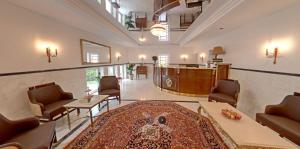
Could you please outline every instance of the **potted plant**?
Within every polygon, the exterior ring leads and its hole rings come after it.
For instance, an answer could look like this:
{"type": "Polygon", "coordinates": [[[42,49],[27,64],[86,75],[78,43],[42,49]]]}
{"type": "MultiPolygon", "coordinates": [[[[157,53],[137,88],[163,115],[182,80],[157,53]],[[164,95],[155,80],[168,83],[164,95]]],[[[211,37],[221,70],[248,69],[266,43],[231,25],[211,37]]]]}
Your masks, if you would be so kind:
{"type": "Polygon", "coordinates": [[[133,80],[133,73],[135,64],[130,64],[129,62],[127,69],[127,71],[129,75],[131,80],[133,80]]]}
{"type": "Polygon", "coordinates": [[[132,20],[132,16],[125,16],[125,24],[127,28],[127,29],[134,28],[135,28],[134,23],[136,23],[132,20]]]}
{"type": "Polygon", "coordinates": [[[158,60],[158,57],[156,56],[152,56],[152,60],[154,61],[154,65],[155,65],[157,60],[158,60]]]}

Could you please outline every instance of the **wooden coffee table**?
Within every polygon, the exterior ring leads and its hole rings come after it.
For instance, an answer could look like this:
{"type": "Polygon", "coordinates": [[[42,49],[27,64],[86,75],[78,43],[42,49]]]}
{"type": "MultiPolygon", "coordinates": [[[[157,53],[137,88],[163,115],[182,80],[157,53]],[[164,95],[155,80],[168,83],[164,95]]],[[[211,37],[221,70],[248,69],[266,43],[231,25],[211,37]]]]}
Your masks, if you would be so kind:
{"type": "Polygon", "coordinates": [[[72,102],[65,105],[63,106],[67,109],[67,113],[68,123],[69,129],[71,129],[71,127],[69,111],[70,110],[75,108],[76,109],[88,109],[90,114],[90,118],[91,124],[93,127],[93,123],[92,108],[98,105],[100,106],[100,103],[104,101],[107,101],[107,111],[109,111],[109,105],[108,107],[109,101],[106,99],[110,96],[106,95],[94,95],[91,100],[90,102],[83,102],[82,98],[72,102]]]}
{"type": "Polygon", "coordinates": [[[292,149],[296,148],[295,146],[279,136],[277,133],[267,127],[261,125],[243,113],[226,103],[218,103],[214,102],[200,101],[199,114],[203,109],[203,112],[207,114],[207,116],[222,134],[231,140],[236,146],[236,148],[258,148],[263,149],[261,148],[276,149],[292,149]],[[242,116],[242,120],[234,120],[228,119],[221,114],[221,109],[227,109],[232,110],[238,113],[242,116]]]}

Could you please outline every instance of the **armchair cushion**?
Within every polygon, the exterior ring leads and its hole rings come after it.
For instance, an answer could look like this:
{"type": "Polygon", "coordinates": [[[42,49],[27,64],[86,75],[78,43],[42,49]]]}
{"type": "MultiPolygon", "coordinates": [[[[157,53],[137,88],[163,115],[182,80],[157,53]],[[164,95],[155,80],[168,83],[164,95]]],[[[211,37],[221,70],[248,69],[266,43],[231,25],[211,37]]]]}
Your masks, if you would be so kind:
{"type": "Polygon", "coordinates": [[[28,130],[32,129],[39,126],[39,122],[38,119],[34,118],[28,118],[20,120],[12,121],[9,120],[2,115],[0,113],[0,133],[1,131],[0,139],[0,143],[1,143],[9,139],[13,136],[17,135],[19,133],[24,132],[28,130]]]}
{"type": "Polygon", "coordinates": [[[64,112],[65,110],[66,112],[66,107],[65,109],[64,105],[73,101],[75,101],[75,99],[67,99],[65,100],[61,100],[51,104],[48,104],[45,108],[46,110],[44,112],[44,116],[47,117],[53,117],[64,112]]]}
{"type": "Polygon", "coordinates": [[[99,93],[102,95],[106,95],[115,96],[119,96],[120,94],[120,90],[114,89],[106,89],[108,90],[103,90],[99,93]]]}
{"type": "Polygon", "coordinates": [[[217,84],[216,89],[214,91],[216,92],[225,94],[233,97],[234,99],[237,92],[238,94],[240,90],[240,86],[238,82],[239,81],[234,80],[219,80],[217,84]]]}
{"type": "Polygon", "coordinates": [[[236,101],[233,97],[232,97],[228,95],[220,93],[213,93],[209,95],[209,99],[212,100],[214,100],[218,102],[223,102],[227,103],[231,105],[234,105],[235,107],[236,101]]]}
{"type": "Polygon", "coordinates": [[[4,143],[8,143],[13,142],[17,142],[21,145],[23,149],[50,149],[54,134],[55,126],[55,122],[49,122],[44,124],[43,124],[36,128],[17,135],[4,143]]]}
{"type": "Polygon", "coordinates": [[[55,134],[55,122],[51,122],[40,125],[38,119],[34,118],[27,118],[25,119],[12,121],[0,114],[0,147],[12,148],[21,149],[50,149],[51,147],[52,141],[55,134]]]}
{"type": "Polygon", "coordinates": [[[300,122],[284,117],[275,115],[261,113],[257,113],[256,116],[256,120],[264,125],[266,125],[272,129],[277,132],[281,135],[286,137],[290,139],[298,144],[300,144],[300,122]]]}

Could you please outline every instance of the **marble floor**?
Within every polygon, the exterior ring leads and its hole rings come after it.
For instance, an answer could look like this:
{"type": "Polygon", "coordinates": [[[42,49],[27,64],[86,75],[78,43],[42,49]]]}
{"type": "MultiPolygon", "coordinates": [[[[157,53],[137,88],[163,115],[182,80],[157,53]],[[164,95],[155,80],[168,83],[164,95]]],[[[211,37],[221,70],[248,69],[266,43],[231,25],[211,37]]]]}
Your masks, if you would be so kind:
{"type": "MultiPolygon", "coordinates": [[[[178,104],[183,106],[197,113],[199,105],[198,100],[208,100],[204,97],[189,97],[176,95],[161,91],[160,89],[154,86],[151,79],[142,79],[140,80],[123,80],[121,83],[121,96],[122,102],[120,106],[116,100],[111,100],[109,104],[111,109],[113,109],[129,104],[138,100],[168,100],[173,101],[178,104]]],[[[71,129],[68,128],[68,124],[66,116],[56,121],[56,130],[58,141],[53,147],[59,149],[63,148],[71,141],[81,132],[90,125],[90,120],[88,116],[89,115],[88,111],[82,110],[79,116],[75,111],[70,114],[71,124],[71,129]]],[[[101,106],[100,112],[98,107],[93,108],[93,116],[97,116],[106,111],[106,105],[104,102],[101,106]]]]}
{"type": "MultiPolygon", "coordinates": [[[[203,100],[207,101],[207,97],[189,97],[176,95],[161,91],[160,89],[154,86],[151,79],[145,80],[123,80],[121,83],[121,96],[122,102],[120,106],[116,100],[111,100],[109,104],[110,109],[114,109],[134,102],[138,100],[170,100],[195,112],[198,112],[199,105],[199,101],[203,100]]],[[[86,128],[90,125],[89,112],[82,110],[79,116],[75,111],[70,114],[71,124],[71,129],[68,128],[68,124],[66,116],[56,121],[56,130],[58,142],[54,144],[54,149],[63,149],[67,145],[78,135],[86,128]]],[[[93,108],[93,116],[96,117],[107,111],[106,105],[106,101],[105,103],[101,104],[101,108],[99,110],[97,106],[93,108]]],[[[296,148],[300,149],[300,147],[298,146],[296,148]]],[[[285,139],[288,141],[290,140],[285,139]]]]}

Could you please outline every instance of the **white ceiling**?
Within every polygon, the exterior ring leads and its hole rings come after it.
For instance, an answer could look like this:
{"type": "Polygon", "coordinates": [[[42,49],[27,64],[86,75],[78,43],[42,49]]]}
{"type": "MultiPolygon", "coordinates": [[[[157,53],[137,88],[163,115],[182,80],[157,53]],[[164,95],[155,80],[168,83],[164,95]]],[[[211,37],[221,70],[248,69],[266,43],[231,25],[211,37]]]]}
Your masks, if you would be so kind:
{"type": "Polygon", "coordinates": [[[239,27],[247,24],[252,22],[253,21],[257,20],[262,19],[267,16],[289,7],[295,3],[299,3],[300,1],[298,0],[246,0],[226,15],[210,26],[190,42],[191,46],[193,44],[198,44],[200,40],[208,40],[214,37],[224,34],[233,30],[239,27]],[[221,31],[220,28],[225,28],[221,31]]]}
{"type": "MultiPolygon", "coordinates": [[[[191,43],[196,42],[195,39],[200,40],[210,38],[232,30],[235,28],[246,24],[257,19],[260,19],[275,12],[288,7],[299,1],[300,0],[222,0],[211,0],[212,2],[197,19],[193,25],[185,32],[171,32],[171,42],[157,42],[157,39],[148,33],[146,33],[147,42],[142,45],[167,44],[179,44],[183,45],[190,42],[191,43]],[[233,7],[222,14],[219,10],[228,7],[225,7],[228,3],[235,7],[233,7]],[[214,15],[218,12],[220,17],[216,19],[214,15]],[[223,26],[225,29],[221,31],[218,29],[223,26]],[[215,20],[211,21],[213,16],[215,20]]],[[[134,46],[138,46],[141,44],[138,40],[140,33],[136,32],[129,32],[108,14],[104,9],[97,5],[96,0],[19,0],[7,0],[7,1],[54,19],[74,27],[97,35],[111,42],[129,47],[134,46]]],[[[137,11],[146,11],[153,12],[153,0],[121,0],[121,6],[127,7],[129,9],[137,11]]],[[[179,7],[172,10],[174,14],[179,11],[183,10],[179,7]]]]}

